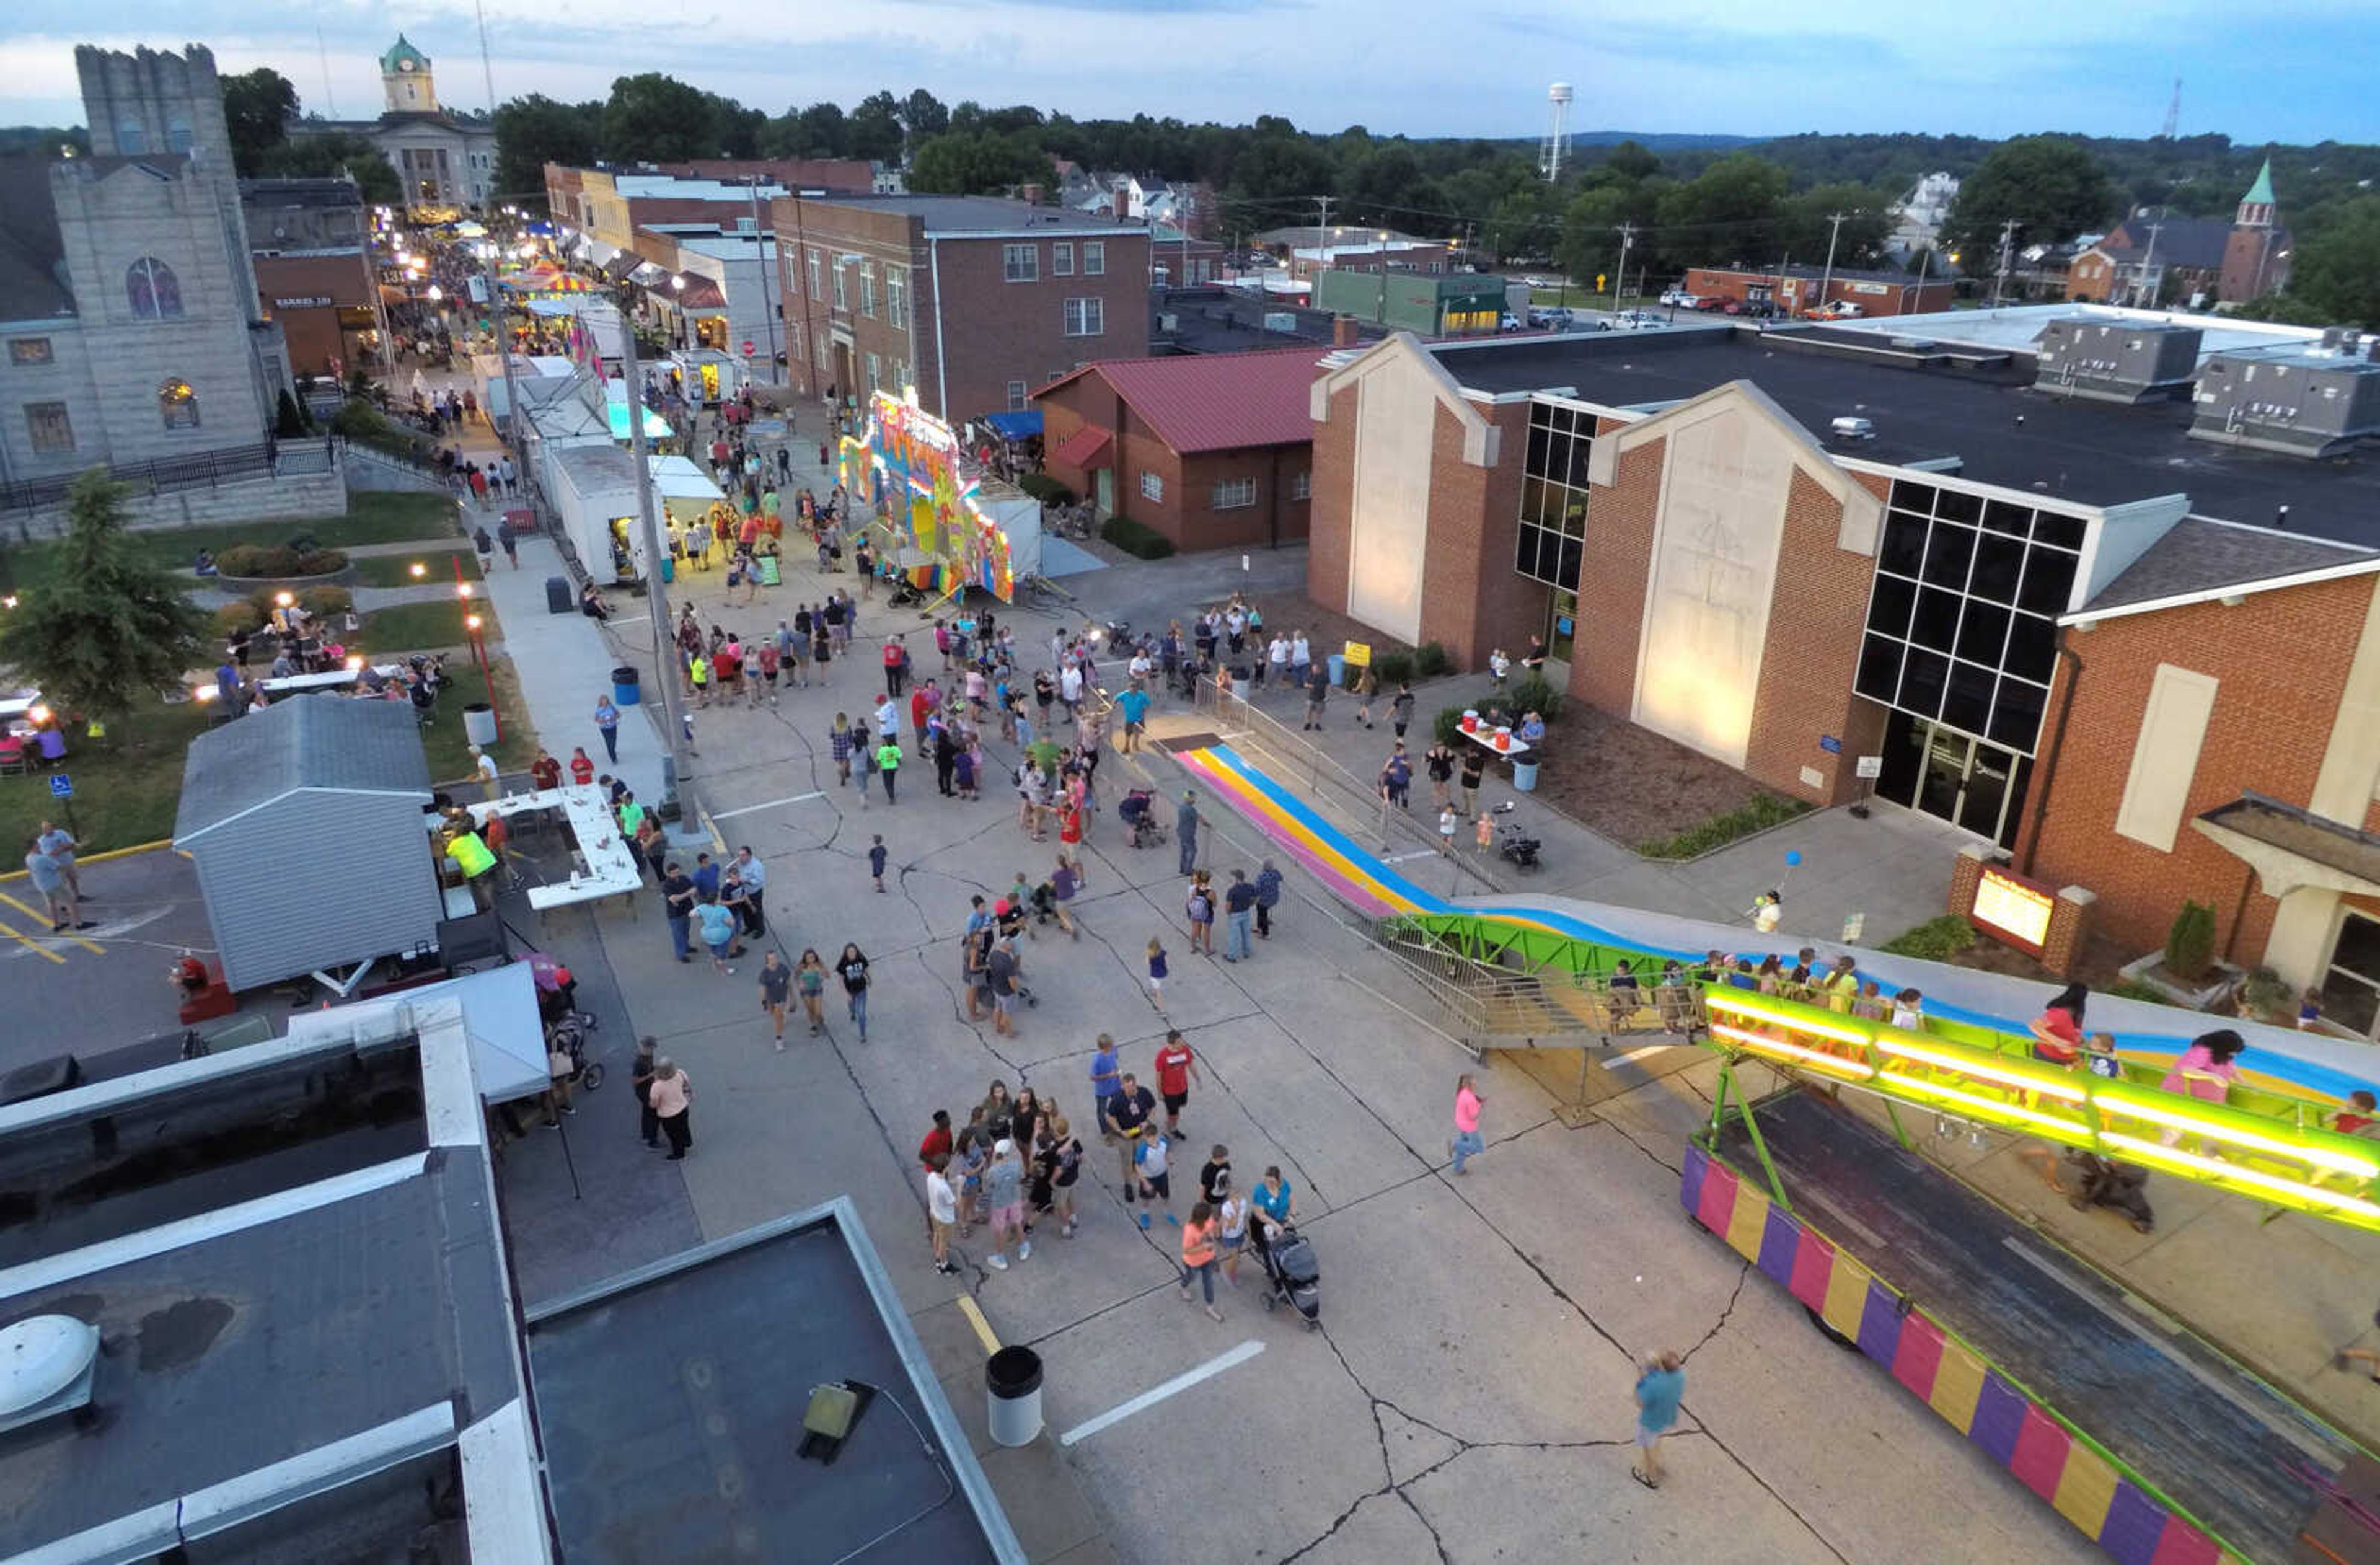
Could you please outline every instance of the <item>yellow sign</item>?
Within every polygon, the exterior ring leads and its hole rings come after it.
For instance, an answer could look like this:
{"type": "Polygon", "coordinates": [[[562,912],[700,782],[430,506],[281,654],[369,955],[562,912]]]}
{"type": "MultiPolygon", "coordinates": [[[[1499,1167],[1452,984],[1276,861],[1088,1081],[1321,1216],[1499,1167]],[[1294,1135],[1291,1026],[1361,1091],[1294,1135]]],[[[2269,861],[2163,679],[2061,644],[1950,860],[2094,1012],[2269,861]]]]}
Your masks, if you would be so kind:
{"type": "Polygon", "coordinates": [[[1607,274],[1597,273],[1595,285],[1597,291],[1605,289],[1607,274]]]}
{"type": "Polygon", "coordinates": [[[1350,641],[1345,643],[1342,661],[1348,666],[1361,668],[1369,666],[1372,657],[1372,649],[1370,644],[1350,641]]]}
{"type": "Polygon", "coordinates": [[[2038,955],[2046,944],[2055,904],[2053,896],[2042,888],[1996,868],[1985,867],[1978,884],[1971,915],[1973,921],[2021,948],[2038,955]]]}

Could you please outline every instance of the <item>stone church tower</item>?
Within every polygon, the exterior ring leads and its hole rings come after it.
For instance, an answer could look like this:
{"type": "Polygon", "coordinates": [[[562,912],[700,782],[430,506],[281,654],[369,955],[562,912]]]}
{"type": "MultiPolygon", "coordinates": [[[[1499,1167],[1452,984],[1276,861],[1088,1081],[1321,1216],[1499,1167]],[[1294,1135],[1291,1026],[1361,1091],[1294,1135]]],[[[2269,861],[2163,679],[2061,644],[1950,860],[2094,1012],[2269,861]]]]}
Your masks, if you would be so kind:
{"type": "Polygon", "coordinates": [[[440,112],[431,62],[401,34],[394,46],[381,57],[386,113],[392,114],[435,114],[440,112]]]}

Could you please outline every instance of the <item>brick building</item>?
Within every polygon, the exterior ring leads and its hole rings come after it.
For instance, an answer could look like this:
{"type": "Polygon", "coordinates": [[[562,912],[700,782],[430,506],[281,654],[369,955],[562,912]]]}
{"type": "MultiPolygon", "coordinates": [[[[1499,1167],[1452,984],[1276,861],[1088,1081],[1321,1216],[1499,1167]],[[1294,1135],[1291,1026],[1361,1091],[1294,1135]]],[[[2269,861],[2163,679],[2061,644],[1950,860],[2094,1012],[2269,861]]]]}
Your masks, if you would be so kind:
{"type": "Polygon", "coordinates": [[[262,318],[278,322],[284,334],[293,371],[342,380],[346,369],[370,361],[377,350],[381,324],[377,284],[368,252],[363,202],[357,186],[346,177],[240,180],[241,205],[249,238],[262,318]]]}
{"type": "MultiPolygon", "coordinates": [[[[2039,878],[2095,892],[2107,928],[2150,950],[2185,895],[2216,907],[2235,960],[2269,963],[2293,981],[2348,985],[2340,1012],[2361,1031],[2380,1001],[2380,637],[2373,587],[2380,561],[2380,476],[2309,455],[2380,431],[2380,369],[2349,339],[2275,352],[2260,363],[2260,398],[2305,379],[2322,409],[2367,407],[2356,436],[2261,444],[2186,398],[2077,399],[2030,353],[1885,354],[1827,331],[1700,327],[1670,332],[1425,345],[1409,336],[1326,357],[1309,396],[1315,427],[1308,592],[1402,641],[1436,640],[1469,666],[1542,633],[1571,694],[1736,767],[1772,789],[1827,806],[1860,795],[1856,759],[1876,758],[1876,798],[1951,820],[2039,878]]],[[[2231,384],[2252,356],[2216,354],[2196,372],[2204,385],[2231,384]]]]}
{"type": "Polygon", "coordinates": [[[1165,535],[1180,551],[1271,544],[1306,536],[1313,426],[1307,406],[1318,349],[1304,348],[1095,362],[1042,388],[1032,398],[1044,413],[1045,470],[1095,503],[1101,519],[1120,513],[1165,535]]]}
{"type": "Polygon", "coordinates": [[[2290,246],[2289,232],[2278,225],[2268,159],[2229,220],[2178,218],[2168,214],[2133,216],[2077,253],[2068,270],[2064,292],[2068,298],[2155,308],[2159,303],[2195,307],[2200,302],[2240,302],[2286,288],[2290,246]]]}
{"type": "Polygon", "coordinates": [[[1921,279],[1916,273],[1794,266],[1767,270],[1697,267],[1688,270],[1682,286],[1694,296],[1772,306],[1789,318],[1827,304],[1855,304],[1864,317],[1912,314],[1949,309],[1956,297],[1956,282],[1937,274],[1921,279]]]}
{"type": "Polygon", "coordinates": [[[1148,346],[1149,232],[1138,224],[989,197],[902,196],[815,199],[789,195],[774,201],[771,221],[784,255],[782,287],[789,382],[797,394],[815,396],[832,388],[848,398],[915,386],[921,406],[954,424],[994,411],[1024,409],[1032,390],[1096,358],[1142,357],[1148,346]]]}

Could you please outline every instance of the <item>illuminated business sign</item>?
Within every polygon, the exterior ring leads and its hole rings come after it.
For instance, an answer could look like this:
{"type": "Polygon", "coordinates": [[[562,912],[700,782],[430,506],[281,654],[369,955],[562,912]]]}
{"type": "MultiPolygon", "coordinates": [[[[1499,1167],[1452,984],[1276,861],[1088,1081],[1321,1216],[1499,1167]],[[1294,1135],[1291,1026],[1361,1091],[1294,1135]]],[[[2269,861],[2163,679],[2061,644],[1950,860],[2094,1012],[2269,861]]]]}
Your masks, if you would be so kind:
{"type": "Polygon", "coordinates": [[[273,302],[275,309],[291,309],[322,308],[331,306],[334,301],[330,296],[304,296],[304,297],[275,297],[273,302]]]}
{"type": "Polygon", "coordinates": [[[2040,955],[2046,945],[2056,900],[2046,888],[1991,867],[1984,867],[1970,913],[1973,924],[2031,954],[2040,955]]]}

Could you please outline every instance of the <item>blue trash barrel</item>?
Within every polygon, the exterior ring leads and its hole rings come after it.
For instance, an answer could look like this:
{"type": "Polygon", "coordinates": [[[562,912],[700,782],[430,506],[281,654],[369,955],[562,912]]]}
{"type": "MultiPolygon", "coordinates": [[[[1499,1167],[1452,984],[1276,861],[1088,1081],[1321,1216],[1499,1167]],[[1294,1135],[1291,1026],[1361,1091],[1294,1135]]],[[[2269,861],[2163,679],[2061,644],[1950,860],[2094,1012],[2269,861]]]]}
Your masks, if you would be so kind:
{"type": "Polygon", "coordinates": [[[619,665],[613,670],[613,696],[614,704],[624,708],[639,704],[640,699],[640,673],[635,665],[619,665]]]}

